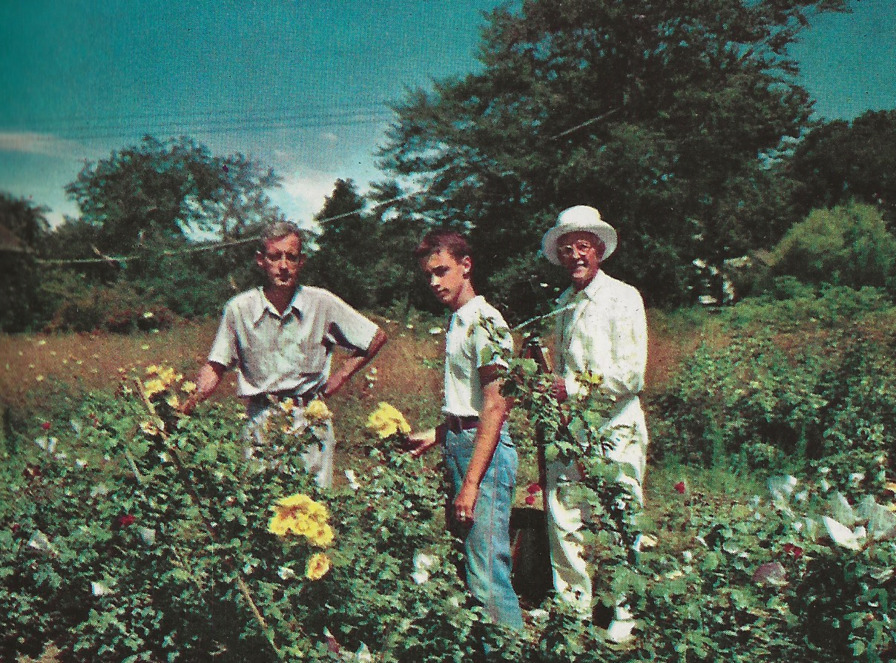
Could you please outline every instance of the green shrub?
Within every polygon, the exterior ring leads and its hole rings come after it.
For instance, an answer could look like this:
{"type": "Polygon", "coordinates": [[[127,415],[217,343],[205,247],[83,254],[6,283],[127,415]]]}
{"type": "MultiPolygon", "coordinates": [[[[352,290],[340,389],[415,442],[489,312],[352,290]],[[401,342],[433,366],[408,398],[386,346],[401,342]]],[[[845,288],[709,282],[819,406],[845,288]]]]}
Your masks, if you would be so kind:
{"type": "Polygon", "coordinates": [[[117,333],[125,333],[169,328],[175,319],[174,313],[156,300],[149,300],[127,284],[119,283],[111,286],[97,285],[90,287],[84,284],[82,290],[74,292],[68,297],[61,300],[51,320],[47,326],[48,331],[90,331],[99,330],[117,333]]]}
{"type": "Polygon", "coordinates": [[[883,487],[886,471],[893,466],[894,416],[896,409],[896,365],[893,360],[894,337],[858,333],[853,329],[811,334],[805,329],[791,336],[763,332],[736,335],[727,346],[716,349],[702,346],[683,366],[679,376],[652,402],[652,451],[655,458],[675,457],[708,466],[732,457],[750,468],[787,470],[829,467],[834,482],[845,490],[878,493],[883,487]]]}
{"type": "Polygon", "coordinates": [[[828,284],[814,285],[800,282],[794,276],[777,277],[762,295],[745,299],[735,306],[722,309],[720,318],[733,327],[761,326],[780,331],[790,331],[806,325],[818,325],[828,328],[834,328],[856,320],[869,314],[894,310],[893,302],[884,289],[865,286],[858,289],[848,286],[839,286],[828,284]]]}
{"type": "MultiPolygon", "coordinates": [[[[469,661],[479,644],[473,628],[481,619],[466,604],[454,544],[440,523],[444,499],[432,472],[405,454],[377,453],[344,489],[320,490],[301,468],[295,445],[314,441],[313,431],[300,440],[276,433],[288,420],[273,417],[270,436],[281,452],[259,465],[243,458],[242,419],[210,405],[204,415],[181,420],[174,415],[173,387],[151,397],[161,420],[150,414],[133,387],[124,384],[117,397],[92,395],[72,418],[72,427],[55,424],[35,441],[47,451],[24,461],[22,454],[6,466],[0,513],[0,614],[4,614],[0,648],[4,655],[39,655],[46,643],[55,642],[65,660],[146,661],[340,660],[336,652],[381,652],[384,661],[469,661]],[[278,498],[303,493],[324,507],[334,533],[332,546],[299,536],[281,537],[268,530],[273,507],[278,498]],[[318,579],[305,577],[314,553],[324,553],[332,566],[318,579]]],[[[159,386],[144,383],[149,395],[159,386]]],[[[488,637],[501,641],[498,630],[488,637]]]]}
{"type": "Polygon", "coordinates": [[[879,210],[869,205],[852,203],[827,210],[814,210],[804,221],[793,226],[774,249],[770,257],[771,271],[773,275],[791,275],[808,283],[829,283],[855,287],[870,286],[883,287],[889,283],[896,267],[896,238],[889,232],[879,210]]]}

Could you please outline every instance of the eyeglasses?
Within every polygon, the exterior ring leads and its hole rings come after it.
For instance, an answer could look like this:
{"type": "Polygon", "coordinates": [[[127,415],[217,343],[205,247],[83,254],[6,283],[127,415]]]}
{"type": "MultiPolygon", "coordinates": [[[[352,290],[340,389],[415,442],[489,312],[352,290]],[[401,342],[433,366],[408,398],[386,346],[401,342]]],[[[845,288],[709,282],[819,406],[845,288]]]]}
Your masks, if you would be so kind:
{"type": "Polygon", "coordinates": [[[579,254],[584,254],[596,247],[594,243],[587,240],[579,240],[571,244],[562,245],[557,247],[557,252],[559,256],[564,258],[579,254]]]}

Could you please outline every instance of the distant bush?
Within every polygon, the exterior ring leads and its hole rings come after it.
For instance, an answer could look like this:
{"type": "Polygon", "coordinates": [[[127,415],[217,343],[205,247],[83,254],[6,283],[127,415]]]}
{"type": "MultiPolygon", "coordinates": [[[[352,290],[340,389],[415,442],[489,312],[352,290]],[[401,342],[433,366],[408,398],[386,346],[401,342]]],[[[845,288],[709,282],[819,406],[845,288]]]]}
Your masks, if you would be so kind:
{"type": "Polygon", "coordinates": [[[83,287],[80,291],[73,292],[68,298],[61,300],[52,318],[47,326],[48,331],[90,331],[99,330],[117,333],[126,333],[168,328],[177,317],[166,307],[156,302],[148,301],[132,287],[124,283],[110,286],[83,287]]]}
{"type": "Polygon", "coordinates": [[[851,203],[847,205],[811,212],[807,218],[793,227],[773,250],[770,257],[771,274],[775,276],[790,275],[809,283],[829,283],[856,287],[869,286],[883,287],[891,284],[896,266],[896,238],[888,230],[880,212],[871,205],[851,203]]]}
{"type": "Polygon", "coordinates": [[[790,330],[808,323],[830,328],[837,327],[843,323],[871,313],[893,310],[893,302],[884,288],[867,287],[857,288],[827,284],[815,285],[802,282],[792,276],[782,276],[773,280],[762,295],[744,299],[735,306],[721,309],[723,321],[737,328],[760,325],[783,331],[790,330]]]}

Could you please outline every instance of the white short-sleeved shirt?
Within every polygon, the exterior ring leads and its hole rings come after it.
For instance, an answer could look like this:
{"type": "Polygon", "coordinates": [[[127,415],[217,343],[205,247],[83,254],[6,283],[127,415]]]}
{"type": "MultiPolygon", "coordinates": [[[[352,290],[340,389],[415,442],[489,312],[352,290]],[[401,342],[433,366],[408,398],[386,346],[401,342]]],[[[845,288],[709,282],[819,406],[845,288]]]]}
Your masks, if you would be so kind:
{"type": "Polygon", "coordinates": [[[483,406],[483,393],[478,368],[494,364],[507,365],[498,355],[510,356],[513,351],[513,341],[503,316],[481,296],[476,296],[459,309],[452,315],[446,337],[445,377],[444,381],[445,401],[443,412],[458,416],[478,416],[483,406]],[[489,332],[490,326],[499,331],[496,335],[489,332]]]}
{"type": "Polygon", "coordinates": [[[335,346],[356,350],[367,350],[378,329],[377,325],[362,315],[338,297],[320,288],[300,286],[282,317],[264,295],[261,287],[241,293],[227,303],[208,360],[238,371],[237,393],[241,396],[252,396],[265,393],[293,390],[300,395],[321,387],[329,377],[331,354],[335,346]]]}

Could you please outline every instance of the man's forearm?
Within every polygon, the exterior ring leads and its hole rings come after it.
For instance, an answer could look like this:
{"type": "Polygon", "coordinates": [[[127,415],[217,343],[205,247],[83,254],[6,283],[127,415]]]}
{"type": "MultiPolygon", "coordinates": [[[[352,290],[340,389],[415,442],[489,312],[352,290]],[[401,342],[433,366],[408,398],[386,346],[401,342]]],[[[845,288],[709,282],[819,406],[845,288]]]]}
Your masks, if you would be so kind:
{"type": "Polygon", "coordinates": [[[378,329],[367,349],[364,353],[348,357],[342,363],[330,378],[327,383],[324,389],[324,396],[330,396],[337,392],[351,377],[372,360],[387,341],[385,333],[378,329]]]}
{"type": "Polygon", "coordinates": [[[196,380],[197,387],[195,392],[190,396],[184,404],[182,411],[188,414],[193,410],[198,403],[205,400],[214,392],[221,380],[225,367],[212,362],[207,362],[200,370],[196,380]]]}

